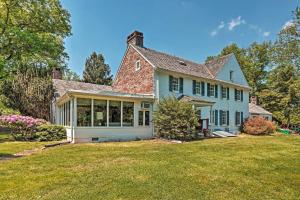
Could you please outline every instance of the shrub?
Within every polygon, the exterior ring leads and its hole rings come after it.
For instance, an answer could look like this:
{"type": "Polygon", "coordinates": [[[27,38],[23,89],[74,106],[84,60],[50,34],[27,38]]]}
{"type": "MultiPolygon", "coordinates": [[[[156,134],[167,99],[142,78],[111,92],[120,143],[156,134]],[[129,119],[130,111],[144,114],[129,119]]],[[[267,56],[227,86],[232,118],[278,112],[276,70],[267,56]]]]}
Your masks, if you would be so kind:
{"type": "Polygon", "coordinates": [[[276,129],[276,127],[274,123],[270,121],[263,119],[265,118],[260,117],[257,117],[249,119],[244,123],[244,125],[243,129],[246,134],[257,135],[267,135],[273,133],[276,129]]]}
{"type": "Polygon", "coordinates": [[[35,133],[37,126],[48,123],[46,121],[42,119],[36,119],[29,116],[15,115],[7,115],[5,116],[0,116],[0,126],[5,127],[10,129],[13,136],[15,140],[24,140],[28,141],[29,140],[33,140],[35,137],[35,133]]]}
{"type": "Polygon", "coordinates": [[[36,135],[36,139],[39,141],[56,141],[64,139],[66,139],[66,130],[63,126],[57,125],[48,124],[44,124],[37,127],[36,135]]]}
{"type": "Polygon", "coordinates": [[[189,103],[177,100],[175,97],[168,97],[161,100],[158,105],[157,110],[154,114],[154,123],[156,130],[157,136],[170,139],[189,140],[195,138],[197,135],[195,131],[195,128],[197,124],[197,119],[195,111],[189,103]]]}

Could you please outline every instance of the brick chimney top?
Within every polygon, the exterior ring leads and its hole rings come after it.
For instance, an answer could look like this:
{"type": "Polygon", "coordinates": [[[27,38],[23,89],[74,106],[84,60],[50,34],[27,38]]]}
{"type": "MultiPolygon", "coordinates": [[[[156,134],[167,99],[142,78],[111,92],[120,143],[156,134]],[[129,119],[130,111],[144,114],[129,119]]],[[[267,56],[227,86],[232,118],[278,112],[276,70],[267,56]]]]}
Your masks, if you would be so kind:
{"type": "Polygon", "coordinates": [[[257,96],[251,96],[250,101],[251,103],[257,105],[257,96]]]}
{"type": "Polygon", "coordinates": [[[52,70],[52,78],[55,79],[62,79],[62,72],[61,68],[57,67],[54,67],[52,70]]]}
{"type": "Polygon", "coordinates": [[[138,46],[143,47],[143,33],[138,31],[134,31],[134,32],[130,34],[127,38],[127,44],[133,44],[138,46]]]}

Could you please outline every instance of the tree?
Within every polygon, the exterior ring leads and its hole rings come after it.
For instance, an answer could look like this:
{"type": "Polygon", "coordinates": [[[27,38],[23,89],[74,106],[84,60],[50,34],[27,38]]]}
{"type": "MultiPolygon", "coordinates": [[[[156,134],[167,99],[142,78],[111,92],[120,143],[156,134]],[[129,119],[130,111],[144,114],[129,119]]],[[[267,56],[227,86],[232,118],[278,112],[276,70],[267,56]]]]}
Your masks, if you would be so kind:
{"type": "Polygon", "coordinates": [[[195,111],[192,107],[192,105],[186,102],[180,101],[175,97],[167,97],[159,101],[157,108],[157,110],[154,114],[154,123],[156,130],[158,136],[171,139],[177,139],[184,140],[191,139],[196,137],[195,129],[197,125],[197,117],[195,111]]]}
{"type": "Polygon", "coordinates": [[[81,79],[79,75],[75,72],[67,68],[67,69],[64,70],[63,79],[64,80],[77,81],[81,81],[81,79]]]}
{"type": "Polygon", "coordinates": [[[96,52],[93,52],[89,58],[86,61],[85,65],[85,69],[83,73],[83,81],[89,83],[99,84],[106,85],[111,85],[112,81],[112,75],[110,75],[111,71],[109,65],[107,64],[105,64],[105,62],[104,58],[102,54],[98,54],[97,56],[96,52]]]}
{"type": "Polygon", "coordinates": [[[273,46],[270,53],[271,55],[271,62],[273,69],[270,73],[267,79],[267,89],[263,90],[261,93],[262,104],[269,110],[273,111],[273,116],[280,121],[284,123],[289,127],[290,124],[300,124],[299,110],[300,104],[300,42],[300,9],[297,7],[293,13],[294,17],[292,24],[279,32],[278,37],[273,46]]]}
{"type": "Polygon", "coordinates": [[[70,17],[69,13],[64,9],[62,7],[59,0],[43,0],[39,1],[33,0],[0,0],[0,68],[8,74],[12,68],[17,68],[26,66],[29,63],[39,63],[44,66],[53,65],[63,65],[67,55],[64,51],[64,44],[63,39],[71,34],[70,17]]]}

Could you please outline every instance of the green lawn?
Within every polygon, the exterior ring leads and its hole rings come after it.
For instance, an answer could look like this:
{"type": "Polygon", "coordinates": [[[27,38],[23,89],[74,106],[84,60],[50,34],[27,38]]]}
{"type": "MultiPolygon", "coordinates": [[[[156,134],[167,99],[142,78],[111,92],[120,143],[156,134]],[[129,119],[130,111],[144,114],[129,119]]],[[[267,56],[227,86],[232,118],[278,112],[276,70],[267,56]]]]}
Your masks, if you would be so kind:
{"type": "Polygon", "coordinates": [[[176,144],[157,141],[148,141],[90,144],[73,144],[51,148],[30,156],[0,162],[0,199],[118,199],[222,199],[274,199],[295,200],[300,199],[300,136],[263,136],[261,137],[246,137],[205,140],[181,144],[176,144]]]}

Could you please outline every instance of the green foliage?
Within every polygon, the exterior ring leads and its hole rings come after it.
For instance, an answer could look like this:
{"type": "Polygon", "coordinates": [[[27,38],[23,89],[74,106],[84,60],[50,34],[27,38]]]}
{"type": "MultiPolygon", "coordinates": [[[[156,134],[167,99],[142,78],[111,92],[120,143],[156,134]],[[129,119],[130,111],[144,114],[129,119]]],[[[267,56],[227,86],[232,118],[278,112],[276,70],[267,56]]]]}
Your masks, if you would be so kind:
{"type": "Polygon", "coordinates": [[[187,140],[192,139],[196,137],[196,133],[195,128],[197,124],[197,117],[195,111],[189,103],[177,100],[175,97],[167,97],[161,100],[160,100],[157,106],[157,110],[154,114],[154,122],[157,136],[170,139],[174,139],[187,140]]]}
{"type": "Polygon", "coordinates": [[[86,58],[85,69],[83,73],[83,81],[89,83],[99,84],[104,85],[111,85],[112,81],[112,75],[110,75],[111,71],[109,65],[107,64],[105,64],[105,60],[102,54],[98,54],[97,56],[96,52],[93,52],[89,58],[87,60],[86,58]]]}
{"type": "Polygon", "coordinates": [[[81,81],[81,79],[79,75],[75,72],[70,70],[71,69],[65,69],[64,72],[63,76],[63,80],[77,81],[81,81]]]}
{"type": "Polygon", "coordinates": [[[260,117],[257,117],[249,119],[244,123],[243,131],[247,134],[254,135],[268,135],[275,132],[276,128],[275,124],[273,122],[263,119],[265,118],[260,117]]]}
{"type": "Polygon", "coordinates": [[[0,95],[0,115],[10,115],[15,114],[19,114],[21,113],[17,110],[11,108],[7,106],[7,98],[4,97],[6,96],[0,95]]]}
{"type": "Polygon", "coordinates": [[[35,134],[37,142],[38,141],[58,141],[64,139],[66,139],[66,130],[64,127],[59,125],[46,124],[44,125],[38,126],[35,134]]]}

